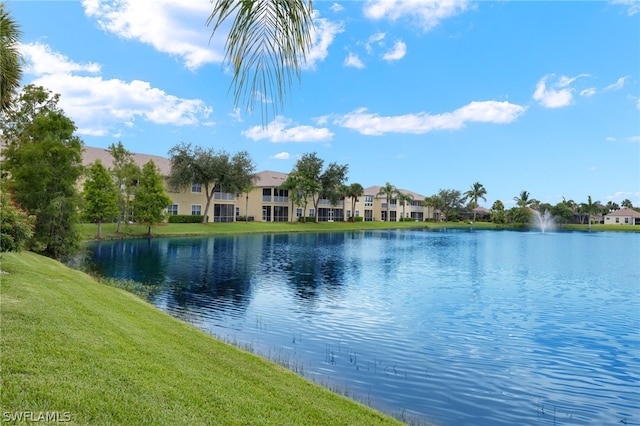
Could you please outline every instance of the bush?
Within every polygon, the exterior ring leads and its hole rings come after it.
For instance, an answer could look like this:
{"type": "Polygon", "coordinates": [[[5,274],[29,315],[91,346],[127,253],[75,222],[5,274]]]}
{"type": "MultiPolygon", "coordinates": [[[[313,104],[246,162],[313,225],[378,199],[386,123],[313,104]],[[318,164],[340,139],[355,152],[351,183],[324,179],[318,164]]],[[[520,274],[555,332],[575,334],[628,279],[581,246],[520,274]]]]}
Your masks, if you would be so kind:
{"type": "Polygon", "coordinates": [[[254,221],[254,216],[236,216],[236,221],[242,222],[246,222],[248,221],[250,222],[254,221]]]}
{"type": "Polygon", "coordinates": [[[305,221],[306,222],[315,222],[315,217],[311,216],[307,216],[306,218],[301,216],[302,217],[298,217],[298,221],[301,222],[305,221]]]}
{"type": "MultiPolygon", "coordinates": [[[[170,223],[201,223],[203,220],[203,215],[170,215],[168,221],[170,223]]],[[[207,220],[208,222],[208,218],[207,216],[207,220]]]]}
{"type": "Polygon", "coordinates": [[[35,221],[35,216],[31,215],[26,211],[21,209],[14,201],[8,192],[2,191],[0,194],[0,252],[21,251],[25,245],[32,237],[34,233],[35,221]]]}

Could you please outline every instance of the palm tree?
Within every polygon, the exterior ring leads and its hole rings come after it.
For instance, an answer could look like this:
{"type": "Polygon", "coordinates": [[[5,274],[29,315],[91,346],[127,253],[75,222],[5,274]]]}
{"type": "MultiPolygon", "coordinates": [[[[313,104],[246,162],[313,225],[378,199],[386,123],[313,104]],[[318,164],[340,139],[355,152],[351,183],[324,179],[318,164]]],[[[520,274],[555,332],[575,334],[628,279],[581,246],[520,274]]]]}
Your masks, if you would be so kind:
{"type": "MultiPolygon", "coordinates": [[[[251,111],[255,102],[260,96],[279,100],[278,104],[272,105],[274,116],[277,112],[278,105],[282,106],[285,94],[291,85],[294,75],[300,81],[300,68],[311,46],[314,26],[312,0],[216,0],[212,12],[207,20],[207,25],[213,24],[211,37],[221,28],[228,18],[233,19],[225,45],[225,61],[233,71],[234,103],[238,105],[241,97],[245,99],[246,110],[251,111]]],[[[261,103],[263,122],[268,118],[267,103],[261,103]]]]}
{"type": "Polygon", "coordinates": [[[294,205],[299,203],[300,199],[299,192],[300,181],[297,173],[293,172],[288,175],[286,179],[280,186],[281,189],[286,189],[288,192],[288,196],[291,201],[291,221],[293,223],[294,205]]]}
{"type": "Polygon", "coordinates": [[[633,209],[633,205],[631,200],[627,199],[625,199],[621,202],[621,206],[624,208],[626,208],[633,209]]]}
{"type": "Polygon", "coordinates": [[[597,214],[600,210],[599,206],[597,205],[601,203],[598,201],[592,202],[592,198],[589,194],[587,203],[583,203],[581,207],[582,207],[582,211],[587,214],[588,218],[588,228],[590,231],[592,226],[591,221],[591,216],[597,214]]]}
{"type": "Polygon", "coordinates": [[[382,195],[386,197],[386,216],[385,221],[388,222],[390,221],[390,205],[397,191],[396,187],[391,184],[388,181],[379,191],[377,195],[379,196],[382,195]]]}
{"type": "MultiPolygon", "coordinates": [[[[483,185],[479,182],[475,182],[471,187],[471,189],[465,192],[464,195],[465,199],[469,199],[471,206],[472,210],[478,207],[478,199],[483,199],[481,200],[486,201],[486,196],[487,192],[483,185]]],[[[473,215],[473,221],[476,222],[476,213],[474,210],[473,215]]]]}
{"type": "Polygon", "coordinates": [[[355,222],[355,209],[357,198],[364,194],[364,189],[361,184],[357,183],[353,183],[346,188],[346,196],[350,197],[352,205],[351,214],[352,216],[350,221],[355,222]]]}
{"type": "Polygon", "coordinates": [[[403,219],[405,216],[405,207],[407,202],[412,202],[413,200],[413,196],[409,193],[403,193],[398,190],[396,193],[396,198],[398,202],[398,203],[402,204],[403,210],[403,215],[402,213],[403,219]]]}
{"type": "Polygon", "coordinates": [[[18,50],[19,39],[21,32],[18,25],[11,16],[6,8],[4,3],[0,3],[0,112],[8,110],[11,104],[11,99],[13,95],[19,87],[22,74],[22,58],[18,50]]]}
{"type": "Polygon", "coordinates": [[[516,201],[517,206],[520,207],[526,207],[528,206],[534,201],[529,199],[530,195],[528,191],[524,190],[522,191],[521,191],[518,197],[514,197],[514,201],[516,201]]]}

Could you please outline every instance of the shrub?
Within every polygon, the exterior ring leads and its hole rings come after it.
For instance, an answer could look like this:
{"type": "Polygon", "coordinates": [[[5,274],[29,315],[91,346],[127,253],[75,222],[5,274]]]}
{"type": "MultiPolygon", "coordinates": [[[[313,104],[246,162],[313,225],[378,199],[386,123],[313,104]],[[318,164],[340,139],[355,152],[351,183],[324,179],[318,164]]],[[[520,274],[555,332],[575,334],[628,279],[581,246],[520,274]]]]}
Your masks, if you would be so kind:
{"type": "Polygon", "coordinates": [[[0,252],[21,251],[34,234],[35,220],[35,216],[31,215],[15,203],[10,193],[1,190],[0,195],[0,252]]]}
{"type": "MultiPolygon", "coordinates": [[[[201,223],[203,220],[203,215],[170,215],[168,221],[170,223],[201,223]]],[[[207,216],[207,220],[208,222],[208,218],[207,216]]]]}

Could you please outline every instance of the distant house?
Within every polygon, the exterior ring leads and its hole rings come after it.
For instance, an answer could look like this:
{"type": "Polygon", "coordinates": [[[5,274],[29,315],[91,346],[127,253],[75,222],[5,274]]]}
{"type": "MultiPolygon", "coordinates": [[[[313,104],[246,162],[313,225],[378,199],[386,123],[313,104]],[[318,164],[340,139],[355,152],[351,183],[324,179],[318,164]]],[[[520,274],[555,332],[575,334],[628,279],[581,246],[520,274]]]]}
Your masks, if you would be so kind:
{"type": "Polygon", "coordinates": [[[628,208],[624,208],[619,210],[613,211],[604,216],[604,224],[609,225],[640,225],[640,213],[632,209],[628,208]]]}

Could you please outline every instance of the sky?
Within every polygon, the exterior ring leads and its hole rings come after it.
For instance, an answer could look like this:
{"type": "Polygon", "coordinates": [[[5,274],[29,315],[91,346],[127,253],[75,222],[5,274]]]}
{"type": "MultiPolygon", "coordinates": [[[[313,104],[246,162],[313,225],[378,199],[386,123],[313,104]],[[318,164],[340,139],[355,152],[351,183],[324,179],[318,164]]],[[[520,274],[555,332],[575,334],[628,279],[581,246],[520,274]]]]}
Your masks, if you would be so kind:
{"type": "Polygon", "coordinates": [[[131,152],[168,156],[169,149],[181,143],[234,153],[246,149],[259,170],[290,172],[301,155],[314,152],[327,163],[348,164],[348,181],[368,187],[387,183],[428,197],[445,188],[467,192],[476,181],[487,189],[485,208],[500,199],[509,209],[522,190],[541,202],[555,204],[563,200],[617,202],[628,199],[640,207],[640,2],[627,0],[601,1],[522,1],[408,0],[314,1],[313,45],[302,66],[300,82],[295,81],[277,113],[264,122],[260,107],[278,105],[264,93],[257,93],[254,111],[234,105],[231,73],[224,61],[225,28],[213,37],[206,22],[213,7],[209,0],[31,1],[6,0],[6,6],[23,31],[20,50],[25,60],[24,84],[40,85],[61,96],[59,104],[74,122],[85,145],[105,148],[119,141],[131,152]]]}

